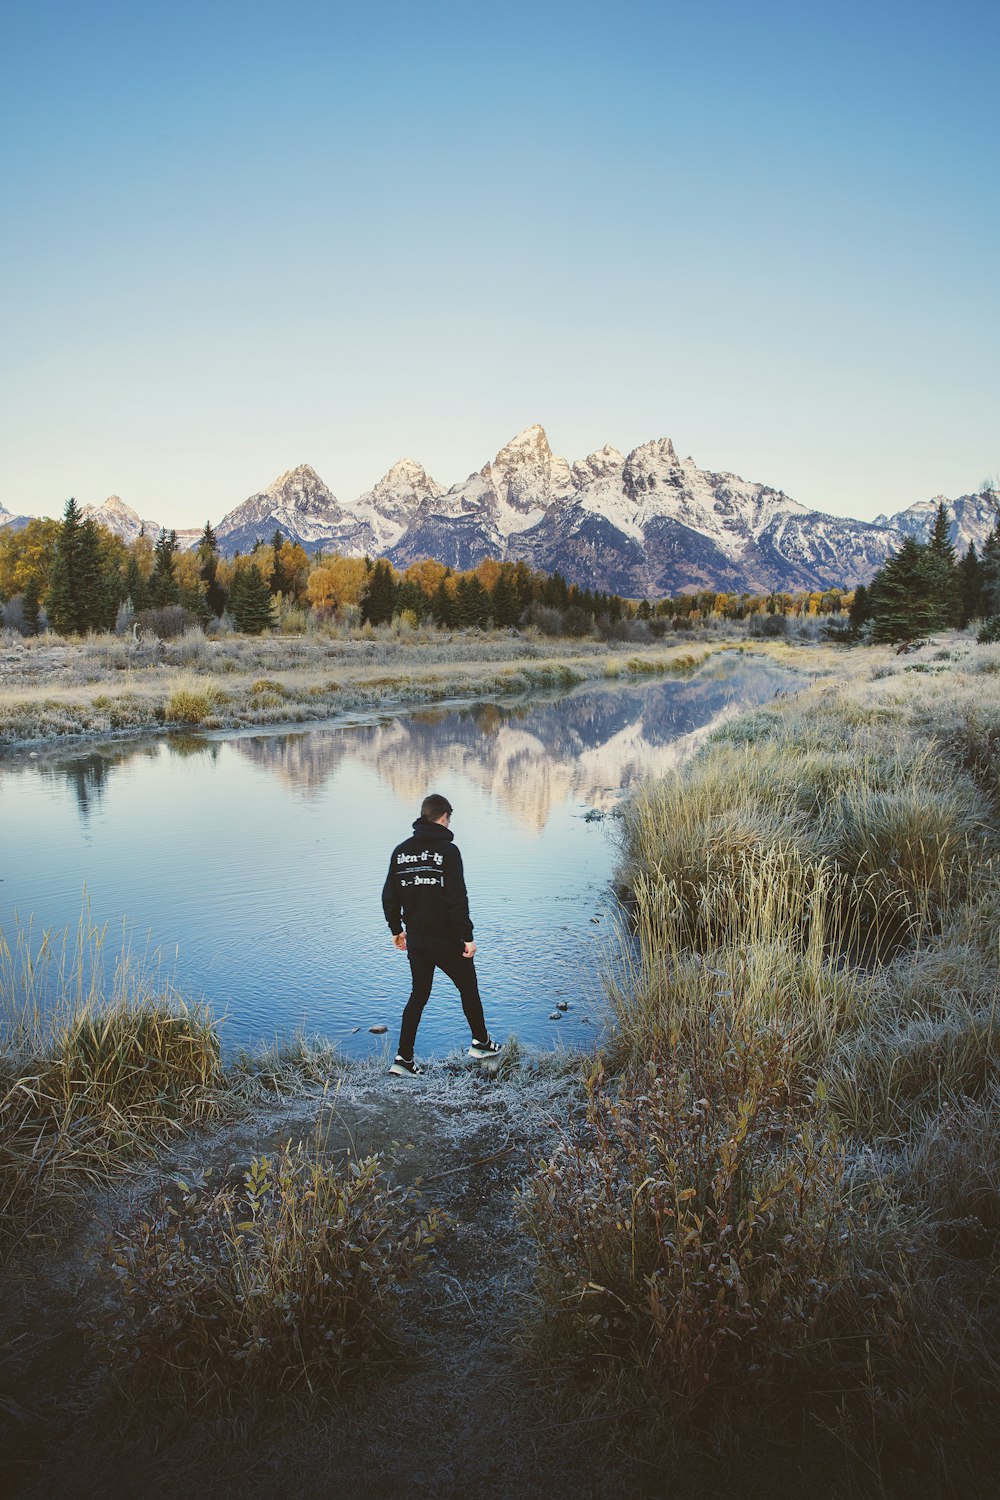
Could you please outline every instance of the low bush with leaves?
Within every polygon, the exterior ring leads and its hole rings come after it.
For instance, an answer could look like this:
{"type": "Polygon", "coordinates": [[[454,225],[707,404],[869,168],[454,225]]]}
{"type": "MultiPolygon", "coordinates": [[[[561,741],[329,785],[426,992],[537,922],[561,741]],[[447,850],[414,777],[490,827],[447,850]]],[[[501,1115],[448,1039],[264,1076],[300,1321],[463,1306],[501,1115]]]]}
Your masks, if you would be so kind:
{"type": "Polygon", "coordinates": [[[254,1157],[240,1184],[217,1189],[179,1180],[173,1202],[165,1198],[116,1233],[106,1259],[116,1285],[116,1313],[111,1340],[113,1357],[129,1388],[189,1404],[234,1405],[244,1399],[274,1395],[301,1397],[332,1391],[393,1359],[394,1349],[389,1323],[395,1288],[433,1244],[437,1225],[433,1216],[420,1218],[403,1192],[386,1184],[379,1158],[349,1159],[343,1169],[325,1158],[318,1140],[309,1148],[287,1144],[274,1156],[254,1157]]]}

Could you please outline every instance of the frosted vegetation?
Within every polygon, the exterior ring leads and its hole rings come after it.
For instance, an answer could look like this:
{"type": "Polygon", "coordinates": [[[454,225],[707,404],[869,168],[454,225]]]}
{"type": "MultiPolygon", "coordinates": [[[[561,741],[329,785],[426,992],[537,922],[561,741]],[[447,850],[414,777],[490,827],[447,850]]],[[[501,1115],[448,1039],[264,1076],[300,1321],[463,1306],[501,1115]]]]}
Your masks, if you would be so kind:
{"type": "MultiPolygon", "coordinates": [[[[919,652],[816,650],[828,674],[808,690],[728,722],[681,772],[641,789],[625,807],[620,873],[623,933],[605,974],[617,1030],[604,1055],[568,1062],[559,1092],[512,1046],[488,1107],[499,1121],[523,1120],[531,1096],[547,1122],[524,1128],[516,1230],[509,1227],[510,1196],[496,1199],[496,1256],[466,1261],[461,1290],[476,1306],[503,1293],[507,1337],[522,1349],[519,1383],[551,1394],[592,1463],[635,1464],[631,1475],[685,1476],[693,1494],[766,1484],[769,1493],[987,1494],[996,1472],[1000,1239],[1000,945],[1000,648],[954,634],[919,652]]],[[[418,1198],[392,1153],[332,1152],[307,1128],[301,1145],[263,1155],[223,1182],[146,1177],[85,1295],[118,1310],[111,1353],[131,1403],[155,1399],[191,1411],[350,1389],[392,1366],[407,1322],[405,1276],[429,1286],[462,1229],[440,1211],[451,1165],[418,1198]]],[[[100,960],[101,939],[86,922],[64,948],[22,932],[0,949],[4,1037],[0,1083],[0,1197],[8,1251],[59,1243],[98,1188],[189,1135],[203,1161],[223,1121],[254,1120],[262,1102],[352,1077],[322,1043],[222,1065],[214,1026],[139,966],[100,960]],[[61,974],[65,1006],[45,1022],[34,999],[43,969],[61,974]]],[[[444,1067],[427,1085],[456,1142],[468,1113],[467,1080],[444,1067]]],[[[422,643],[330,639],[334,651],[420,651],[422,643]]],[[[252,671],[270,671],[262,637],[252,671]]],[[[452,1337],[473,1341],[467,1319],[452,1337]]]]}

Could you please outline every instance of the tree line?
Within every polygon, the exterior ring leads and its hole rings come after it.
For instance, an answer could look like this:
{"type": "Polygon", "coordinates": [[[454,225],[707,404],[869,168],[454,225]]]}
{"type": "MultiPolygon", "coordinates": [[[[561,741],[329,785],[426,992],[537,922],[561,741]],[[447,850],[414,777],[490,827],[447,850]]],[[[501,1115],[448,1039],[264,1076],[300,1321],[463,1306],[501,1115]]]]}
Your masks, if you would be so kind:
{"type": "Polygon", "coordinates": [[[130,545],[68,501],[62,520],[34,519],[18,532],[0,532],[0,601],[17,601],[17,624],[28,635],[38,629],[43,609],[49,625],[64,635],[125,628],[134,620],[165,633],[189,623],[207,625],[227,614],[238,631],[251,634],[312,615],[377,626],[396,619],[448,628],[537,626],[548,634],[616,633],[637,620],[648,622],[649,633],[689,628],[707,619],[749,620],[756,634],[778,633],[791,616],[843,616],[842,638],[899,641],[984,618],[986,638],[1000,638],[1000,517],[979,554],[973,543],[959,560],[951,543],[948,509],[940,502],[927,543],[908,537],[866,587],[758,594],[700,590],[650,602],[569,583],[559,571],[547,575],[521,562],[500,562],[489,557],[470,570],[455,570],[433,559],[422,559],[400,572],[386,560],[313,553],[275,531],[270,544],[259,541],[249,553],[223,559],[209,522],[193,550],[179,550],[175,532],[162,532],[155,541],[142,533],[130,545]]]}
{"type": "Polygon", "coordinates": [[[915,640],[937,630],[953,627],[964,628],[975,620],[983,620],[979,640],[1000,640],[1000,505],[990,491],[999,519],[984,543],[981,556],[972,542],[959,560],[950,538],[950,518],[945,502],[938,504],[929,540],[922,544],[910,535],[873,578],[869,587],[858,586],[852,604],[849,621],[853,631],[876,643],[915,640]]]}
{"type": "Polygon", "coordinates": [[[472,570],[457,570],[426,558],[399,572],[388,561],[319,553],[311,555],[277,529],[270,543],[258,542],[249,553],[223,559],[209,522],[193,550],[179,550],[175,531],[162,532],[155,542],[143,533],[130,545],[68,500],[62,520],[36,519],[19,531],[0,535],[0,600],[18,601],[18,626],[28,635],[38,630],[42,609],[51,628],[65,635],[126,628],[133,620],[165,633],[171,624],[209,624],[227,614],[238,631],[253,634],[289,621],[291,613],[380,625],[401,617],[415,625],[429,621],[441,627],[513,627],[530,620],[563,633],[584,635],[599,622],[610,628],[637,615],[637,607],[617,594],[571,585],[558,571],[548,576],[523,563],[485,559],[472,570]]]}

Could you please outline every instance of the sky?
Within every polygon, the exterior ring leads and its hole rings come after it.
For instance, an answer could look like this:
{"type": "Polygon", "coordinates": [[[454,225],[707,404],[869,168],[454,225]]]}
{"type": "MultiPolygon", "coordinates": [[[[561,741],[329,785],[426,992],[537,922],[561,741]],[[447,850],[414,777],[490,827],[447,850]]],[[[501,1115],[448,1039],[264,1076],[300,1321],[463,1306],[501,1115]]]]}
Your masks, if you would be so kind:
{"type": "Polygon", "coordinates": [[[554,450],[572,461],[609,442],[623,450],[662,436],[703,467],[770,484],[812,508],[869,519],[933,496],[969,493],[1000,471],[1000,67],[1000,4],[758,0],[463,4],[228,0],[108,3],[5,0],[0,11],[0,407],[0,503],[14,514],[60,514],[67,496],[95,504],[114,492],[146,518],[180,528],[214,521],[297,463],[311,463],[342,501],[352,501],[403,455],[419,460],[443,486],[464,480],[525,425],[542,422],[554,450]]]}

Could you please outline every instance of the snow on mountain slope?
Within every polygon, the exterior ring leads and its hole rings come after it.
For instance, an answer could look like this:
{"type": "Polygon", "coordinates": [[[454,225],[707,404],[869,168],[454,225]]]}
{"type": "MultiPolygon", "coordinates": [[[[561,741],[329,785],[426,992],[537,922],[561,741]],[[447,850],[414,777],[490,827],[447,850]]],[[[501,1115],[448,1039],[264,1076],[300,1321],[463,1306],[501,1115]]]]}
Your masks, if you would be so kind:
{"type": "MultiPolygon", "coordinates": [[[[607,444],[572,464],[553,453],[543,427],[533,423],[511,438],[482,468],[445,491],[414,458],[399,459],[373,487],[343,505],[311,466],[301,463],[227,513],[215,528],[222,552],[246,551],[278,530],[313,553],[322,547],[356,556],[388,556],[399,568],[428,555],[465,570],[488,556],[526,561],[547,571],[559,570],[572,581],[635,596],[699,589],[750,591],[823,588],[867,582],[907,533],[926,536],[938,501],[923,501],[898,514],[868,523],[810,511],[778,489],[726,472],[702,471],[691,457],[680,459],[669,437],[652,439],[626,454],[607,444]]],[[[980,547],[997,519],[988,494],[950,501],[953,540],[961,553],[972,539],[980,547]]],[[[113,496],[90,513],[130,541],[142,525],[154,539],[161,529],[113,496]]],[[[195,545],[200,529],[179,535],[180,545],[195,545]]],[[[19,523],[0,507],[0,526],[19,523]]]]}
{"type": "Polygon", "coordinates": [[[162,529],[158,523],[142,519],[139,514],[116,495],[111,495],[99,505],[86,505],[82,507],[82,515],[88,516],[117,535],[129,545],[143,532],[155,542],[162,529]]]}
{"type": "Polygon", "coordinates": [[[874,524],[888,526],[915,537],[920,541],[926,541],[930,535],[939,503],[944,502],[951,514],[950,539],[959,557],[974,543],[979,553],[991,531],[1000,521],[1000,492],[985,490],[975,494],[964,495],[952,500],[940,495],[930,500],[919,501],[890,517],[879,515],[874,524]]]}

